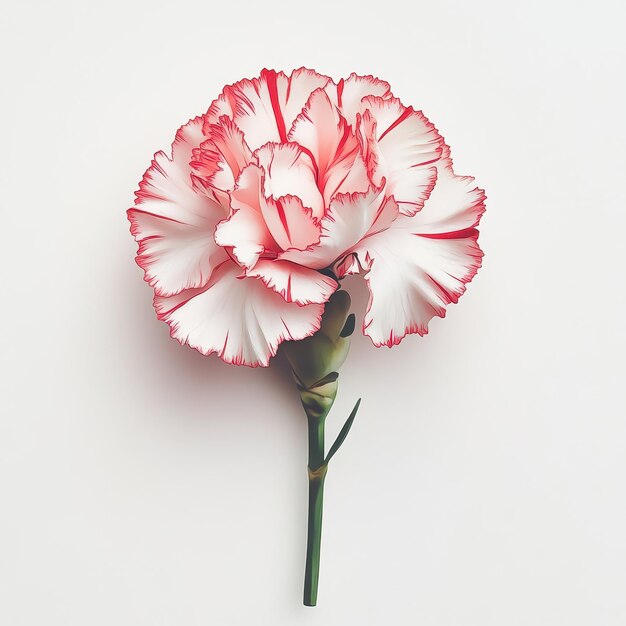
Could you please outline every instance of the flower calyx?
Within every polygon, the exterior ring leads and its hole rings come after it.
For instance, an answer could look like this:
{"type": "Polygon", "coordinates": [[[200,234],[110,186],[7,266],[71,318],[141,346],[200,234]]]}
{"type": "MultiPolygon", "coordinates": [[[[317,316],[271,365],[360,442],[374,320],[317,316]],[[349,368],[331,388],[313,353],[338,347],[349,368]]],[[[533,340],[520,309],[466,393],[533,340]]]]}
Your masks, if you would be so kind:
{"type": "Polygon", "coordinates": [[[291,367],[307,415],[321,420],[328,414],[337,394],[338,382],[338,370],[347,357],[350,345],[350,338],[355,326],[355,315],[349,313],[351,302],[349,294],[342,290],[334,293],[326,304],[319,330],[313,335],[302,340],[284,344],[283,351],[291,367]]]}

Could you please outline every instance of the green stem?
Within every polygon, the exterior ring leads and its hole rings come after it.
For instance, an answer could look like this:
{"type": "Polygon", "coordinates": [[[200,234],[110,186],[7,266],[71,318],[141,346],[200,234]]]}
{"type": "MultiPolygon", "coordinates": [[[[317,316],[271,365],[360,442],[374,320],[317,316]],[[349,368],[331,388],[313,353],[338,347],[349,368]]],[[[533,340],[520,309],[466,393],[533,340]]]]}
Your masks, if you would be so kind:
{"type": "Polygon", "coordinates": [[[327,467],[324,461],[324,425],[325,417],[314,417],[307,414],[308,426],[309,458],[308,463],[309,486],[308,532],[304,590],[304,606],[315,606],[317,602],[317,596],[319,576],[324,483],[327,467]]]}

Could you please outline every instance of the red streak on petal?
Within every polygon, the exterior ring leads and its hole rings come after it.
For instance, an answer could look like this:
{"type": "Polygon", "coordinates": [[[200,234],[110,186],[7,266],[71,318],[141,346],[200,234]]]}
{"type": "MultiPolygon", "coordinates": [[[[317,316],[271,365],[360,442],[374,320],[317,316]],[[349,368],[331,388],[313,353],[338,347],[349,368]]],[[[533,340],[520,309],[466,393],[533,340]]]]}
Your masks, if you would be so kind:
{"type": "Polygon", "coordinates": [[[430,234],[424,233],[415,233],[419,236],[432,239],[459,239],[470,238],[478,235],[478,230],[475,228],[467,228],[462,230],[440,233],[434,233],[430,234]]]}
{"type": "Polygon", "coordinates": [[[331,199],[337,192],[337,191],[343,184],[350,174],[351,172],[349,169],[346,174],[338,184],[331,194],[329,196],[331,199]]]}
{"type": "Polygon", "coordinates": [[[373,221],[372,222],[372,227],[376,224],[387,205],[387,204],[390,200],[389,198],[385,198],[381,203],[380,207],[378,209],[375,217],[373,221]]]}
{"type": "Polygon", "coordinates": [[[299,149],[310,158],[314,168],[314,170],[316,185],[319,181],[319,170],[318,165],[310,149],[298,144],[299,149]]]}
{"type": "Polygon", "coordinates": [[[412,107],[408,107],[398,118],[398,119],[391,124],[380,136],[378,139],[379,143],[384,137],[384,136],[396,127],[411,115],[413,111],[412,107]]]}
{"type": "Polygon", "coordinates": [[[335,157],[340,154],[346,143],[351,134],[350,129],[344,120],[343,129],[343,135],[338,145],[336,150],[335,157]]]}
{"type": "Polygon", "coordinates": [[[288,239],[291,244],[291,238],[288,223],[285,212],[282,202],[278,199],[276,203],[278,214],[288,239]]]}
{"type": "Polygon", "coordinates": [[[280,138],[283,143],[288,142],[285,123],[278,98],[277,83],[277,76],[275,70],[264,72],[267,84],[273,111],[275,117],[280,138]]]}
{"type": "Polygon", "coordinates": [[[338,108],[342,109],[342,96],[344,88],[344,78],[340,79],[337,85],[337,94],[338,108]]]}
{"type": "Polygon", "coordinates": [[[432,277],[428,276],[431,281],[441,292],[446,300],[446,304],[454,303],[454,304],[458,303],[459,296],[445,287],[432,277]]]}
{"type": "Polygon", "coordinates": [[[285,299],[288,303],[293,301],[291,289],[291,273],[289,273],[288,276],[288,280],[286,290],[285,299]]]}
{"type": "Polygon", "coordinates": [[[438,155],[437,157],[428,161],[423,162],[419,163],[409,166],[410,168],[421,167],[435,163],[440,160],[441,157],[438,155]]]}
{"type": "Polygon", "coordinates": [[[147,211],[137,208],[132,208],[128,210],[137,213],[139,213],[160,219],[180,224],[186,224],[185,222],[163,215],[161,215],[147,211]]]}

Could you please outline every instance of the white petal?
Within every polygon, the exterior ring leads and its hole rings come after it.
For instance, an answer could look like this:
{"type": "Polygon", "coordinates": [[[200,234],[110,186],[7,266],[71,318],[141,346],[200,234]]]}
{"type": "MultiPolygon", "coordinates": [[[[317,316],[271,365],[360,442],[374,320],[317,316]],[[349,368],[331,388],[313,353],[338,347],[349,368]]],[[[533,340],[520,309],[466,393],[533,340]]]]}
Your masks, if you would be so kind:
{"type": "Polygon", "coordinates": [[[473,177],[456,176],[453,172],[450,166],[438,168],[437,182],[424,207],[411,219],[415,229],[424,234],[436,235],[440,237],[455,237],[463,234],[462,231],[476,227],[485,208],[484,204],[485,198],[484,191],[475,186],[473,177]]]}
{"type": "Polygon", "coordinates": [[[363,99],[364,114],[357,124],[371,178],[376,185],[383,176],[387,179],[388,193],[393,195],[399,205],[401,212],[411,216],[420,210],[434,186],[437,173],[434,166],[441,157],[443,141],[436,129],[421,112],[403,106],[400,101],[394,98],[385,99],[369,96],[363,99]]]}
{"type": "Polygon", "coordinates": [[[227,363],[252,366],[267,366],[271,357],[275,355],[279,344],[286,340],[298,340],[310,335],[319,329],[323,307],[320,303],[303,306],[288,302],[279,294],[265,286],[262,281],[254,278],[238,278],[241,269],[232,262],[228,261],[218,268],[208,286],[202,289],[190,290],[171,298],[155,297],[155,306],[158,316],[170,325],[172,335],[182,344],[187,344],[205,355],[215,353],[227,363]]]}
{"type": "Polygon", "coordinates": [[[338,287],[338,282],[318,271],[304,267],[288,261],[276,260],[259,260],[253,269],[247,272],[247,276],[254,277],[261,279],[265,285],[278,293],[288,302],[295,302],[299,304],[322,303],[326,302],[338,287]]]}
{"type": "Polygon", "coordinates": [[[371,188],[367,193],[342,194],[335,197],[321,223],[322,232],[319,243],[301,251],[287,251],[279,257],[311,268],[320,269],[328,267],[345,255],[366,236],[387,228],[398,215],[398,208],[393,198],[386,197],[382,188],[371,188]]]}
{"type": "Polygon", "coordinates": [[[363,330],[377,346],[398,344],[406,334],[415,333],[422,335],[428,333],[428,321],[435,316],[444,317],[446,305],[456,302],[481,265],[482,253],[477,243],[478,232],[474,230],[465,232],[458,238],[439,238],[418,234],[419,225],[412,222],[415,218],[400,216],[389,229],[375,235],[363,242],[356,252],[363,266],[370,269],[365,276],[370,292],[370,300],[364,320],[363,330]]]}
{"type": "Polygon", "coordinates": [[[187,223],[204,219],[218,208],[212,205],[211,200],[194,188],[191,177],[192,170],[189,164],[193,148],[205,139],[202,130],[203,123],[202,118],[195,118],[177,132],[175,141],[172,145],[172,154],[171,158],[162,151],[156,153],[150,168],[146,171],[136,194],[136,206],[146,212],[187,223]]]}
{"type": "Polygon", "coordinates": [[[327,76],[322,75],[312,70],[304,68],[299,68],[290,74],[284,94],[284,104],[281,103],[284,113],[283,113],[287,131],[290,130],[296,118],[302,111],[312,93],[317,89],[322,88],[333,81],[327,76]]]}
{"type": "Polygon", "coordinates": [[[310,209],[304,207],[300,199],[293,196],[285,196],[277,199],[269,197],[261,200],[261,209],[266,225],[274,240],[282,250],[302,250],[319,241],[320,237],[320,226],[318,220],[314,218],[310,209]]]}
{"type": "Polygon", "coordinates": [[[224,115],[228,115],[243,132],[248,145],[253,151],[268,142],[286,142],[288,132],[295,118],[301,111],[311,93],[316,89],[325,85],[331,79],[303,68],[294,72],[289,78],[282,72],[276,72],[272,70],[263,70],[259,78],[251,80],[245,79],[225,88],[222,94],[211,106],[208,115],[210,121],[214,122],[224,115]]]}
{"type": "Polygon", "coordinates": [[[316,167],[311,158],[295,143],[278,144],[274,143],[269,143],[257,150],[254,155],[258,163],[264,171],[265,175],[264,187],[266,196],[277,198],[282,196],[293,195],[301,199],[304,206],[312,209],[314,217],[321,217],[324,212],[324,202],[316,182],[316,167]]]}
{"type": "Polygon", "coordinates": [[[231,247],[236,258],[243,266],[251,268],[265,250],[280,251],[267,226],[263,212],[263,208],[267,203],[262,190],[263,186],[263,172],[257,165],[251,164],[242,171],[236,187],[231,193],[231,214],[227,219],[219,223],[215,232],[215,240],[220,246],[231,247]]]}
{"type": "Polygon", "coordinates": [[[244,169],[238,180],[237,186],[231,194],[231,202],[232,212],[229,218],[218,225],[215,235],[216,241],[219,245],[233,247],[233,252],[238,261],[250,270],[264,251],[276,253],[289,249],[299,250],[319,241],[320,231],[318,220],[313,217],[310,209],[304,207],[300,199],[293,196],[286,196],[279,198],[266,197],[264,190],[264,172],[259,166],[252,164],[244,169]]]}
{"type": "Polygon", "coordinates": [[[357,113],[363,112],[361,104],[363,98],[367,96],[377,96],[385,98],[390,96],[390,87],[389,83],[378,79],[370,75],[364,76],[359,76],[353,72],[348,79],[342,79],[336,84],[330,83],[326,86],[326,90],[331,100],[338,108],[343,116],[350,125],[355,126],[357,113]]]}
{"type": "MultiPolygon", "coordinates": [[[[289,134],[289,140],[296,142],[310,153],[317,166],[317,184],[323,195],[326,206],[340,188],[345,189],[344,183],[347,177],[356,174],[351,171],[360,152],[359,143],[351,128],[341,116],[336,106],[331,103],[326,92],[322,89],[318,89],[310,97],[305,108],[296,120],[289,134]]],[[[370,184],[366,176],[362,178],[353,180],[354,187],[348,191],[354,192],[365,192],[370,184]]]]}
{"type": "Polygon", "coordinates": [[[198,148],[194,149],[191,165],[198,174],[206,178],[210,185],[221,191],[229,192],[233,189],[240,172],[250,163],[252,154],[244,139],[243,132],[226,116],[222,116],[217,124],[204,124],[204,132],[208,134],[209,138],[202,142],[198,148]]]}
{"type": "Polygon", "coordinates": [[[201,286],[207,283],[211,276],[213,269],[227,258],[226,250],[216,245],[213,237],[215,225],[207,222],[206,227],[190,225],[160,217],[134,209],[129,209],[128,216],[139,244],[138,254],[136,260],[145,273],[145,280],[162,295],[171,295],[184,289],[201,286]]]}
{"type": "Polygon", "coordinates": [[[227,211],[217,200],[216,196],[194,181],[189,162],[193,148],[205,138],[202,132],[203,119],[198,117],[180,129],[172,146],[172,158],[161,152],[156,154],[151,166],[146,172],[136,195],[135,207],[128,211],[132,234],[140,244],[137,262],[144,269],[146,280],[161,294],[170,295],[187,288],[201,286],[209,280],[214,267],[224,259],[224,251],[215,243],[213,236],[217,223],[226,216],[227,211]]]}
{"type": "Polygon", "coordinates": [[[361,150],[355,157],[354,161],[347,174],[341,179],[337,178],[328,185],[325,191],[325,203],[331,203],[334,198],[340,194],[364,192],[371,186],[372,182],[368,175],[367,168],[361,150]]]}

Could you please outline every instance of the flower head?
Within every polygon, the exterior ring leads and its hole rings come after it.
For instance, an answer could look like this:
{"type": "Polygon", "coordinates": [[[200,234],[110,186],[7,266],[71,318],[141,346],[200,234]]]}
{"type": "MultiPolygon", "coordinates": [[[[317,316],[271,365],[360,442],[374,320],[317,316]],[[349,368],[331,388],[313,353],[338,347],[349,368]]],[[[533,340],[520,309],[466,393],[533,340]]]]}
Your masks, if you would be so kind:
{"type": "Polygon", "coordinates": [[[371,294],[362,329],[377,346],[397,344],[408,333],[426,334],[430,318],[445,315],[445,306],[458,300],[482,263],[476,227],[484,210],[484,192],[473,185],[473,178],[454,175],[449,150],[436,129],[422,113],[400,103],[383,80],[354,74],[337,82],[303,67],[290,75],[265,69],[258,78],[227,86],[205,114],[192,120],[177,132],[170,155],[158,152],[140,184],[134,207],[128,210],[132,233],[140,245],[137,260],[154,291],[157,316],[168,323],[173,337],[205,354],[216,353],[228,363],[266,366],[282,341],[308,338],[320,328],[323,310],[344,275],[363,272],[371,294]]]}

